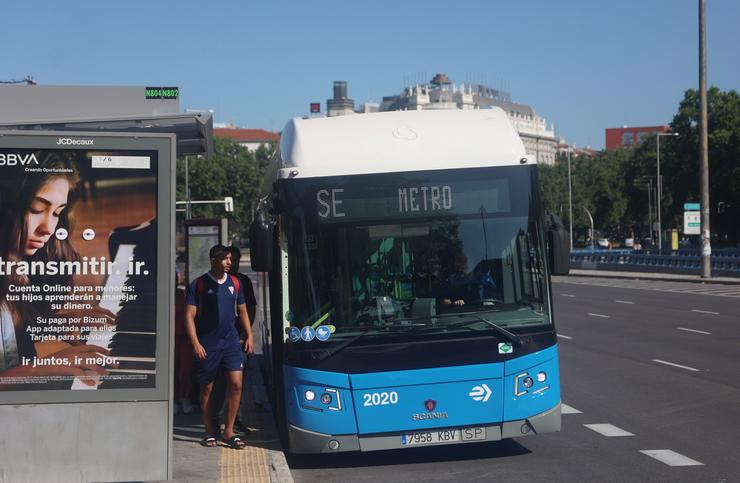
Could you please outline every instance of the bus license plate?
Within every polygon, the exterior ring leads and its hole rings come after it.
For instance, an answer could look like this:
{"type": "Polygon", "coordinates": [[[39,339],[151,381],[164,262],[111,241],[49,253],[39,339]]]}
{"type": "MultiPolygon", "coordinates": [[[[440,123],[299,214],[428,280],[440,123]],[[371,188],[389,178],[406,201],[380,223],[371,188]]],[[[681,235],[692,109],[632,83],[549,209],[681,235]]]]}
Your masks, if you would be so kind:
{"type": "Polygon", "coordinates": [[[485,427],[477,427],[473,428],[455,429],[415,432],[411,433],[405,433],[401,435],[401,442],[403,447],[414,446],[418,446],[440,444],[463,441],[485,440],[485,427]]]}

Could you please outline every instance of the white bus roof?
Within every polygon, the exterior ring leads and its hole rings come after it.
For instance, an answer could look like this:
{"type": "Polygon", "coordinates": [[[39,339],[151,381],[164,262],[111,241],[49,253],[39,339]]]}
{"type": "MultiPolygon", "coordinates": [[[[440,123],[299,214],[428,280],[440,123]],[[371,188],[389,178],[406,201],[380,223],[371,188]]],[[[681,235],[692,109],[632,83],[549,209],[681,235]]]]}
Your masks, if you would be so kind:
{"type": "Polygon", "coordinates": [[[295,118],[288,122],[281,135],[280,148],[280,163],[278,177],[310,177],[459,168],[518,165],[523,157],[530,163],[536,162],[534,156],[527,156],[522,142],[502,109],[495,108],[479,110],[450,110],[400,111],[307,119],[295,118]]]}

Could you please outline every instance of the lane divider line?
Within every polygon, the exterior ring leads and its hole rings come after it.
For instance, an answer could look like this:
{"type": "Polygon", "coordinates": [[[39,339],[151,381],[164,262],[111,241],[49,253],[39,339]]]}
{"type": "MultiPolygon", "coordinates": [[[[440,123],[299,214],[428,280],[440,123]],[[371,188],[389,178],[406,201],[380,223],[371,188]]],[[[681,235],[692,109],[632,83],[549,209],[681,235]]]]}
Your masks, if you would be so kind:
{"type": "Polygon", "coordinates": [[[573,338],[574,337],[564,335],[562,334],[557,334],[557,337],[564,338],[562,339],[572,340],[573,338]]]}
{"type": "Polygon", "coordinates": [[[704,464],[671,450],[665,449],[658,450],[640,450],[640,452],[657,460],[669,466],[695,466],[704,465],[704,464]]]}
{"type": "Polygon", "coordinates": [[[689,332],[702,334],[707,335],[712,335],[712,333],[710,332],[693,329],[681,327],[677,327],[677,330],[680,330],[689,332]]]}
{"type": "Polygon", "coordinates": [[[582,411],[576,409],[571,406],[568,405],[563,403],[562,405],[561,403],[561,414],[582,414],[582,411]]]}
{"type": "Polygon", "coordinates": [[[700,372],[700,369],[698,369],[691,367],[678,364],[665,361],[656,359],[651,360],[658,363],[667,365],[695,372],[700,372]]]}
{"type": "Polygon", "coordinates": [[[610,318],[610,316],[601,314],[589,313],[587,313],[587,315],[595,317],[604,318],[610,318]]]}
{"type": "Polygon", "coordinates": [[[560,294],[565,297],[575,298],[577,296],[570,294],[560,294]]]}
{"type": "Polygon", "coordinates": [[[627,304],[633,305],[636,303],[632,301],[616,300],[615,300],[616,303],[627,304]]]}
{"type": "Polygon", "coordinates": [[[710,311],[706,311],[702,310],[692,309],[692,312],[705,314],[716,315],[720,315],[719,312],[710,311]]]}
{"type": "Polygon", "coordinates": [[[617,427],[613,425],[603,423],[605,424],[584,424],[585,427],[602,435],[608,437],[621,437],[634,436],[634,434],[617,427]]]}

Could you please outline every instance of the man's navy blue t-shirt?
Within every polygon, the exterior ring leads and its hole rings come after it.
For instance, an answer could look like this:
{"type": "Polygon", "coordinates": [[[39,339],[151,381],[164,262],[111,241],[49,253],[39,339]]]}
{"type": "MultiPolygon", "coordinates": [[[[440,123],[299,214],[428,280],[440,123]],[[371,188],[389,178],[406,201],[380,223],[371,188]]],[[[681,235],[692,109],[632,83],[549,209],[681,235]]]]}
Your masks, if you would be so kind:
{"type": "Polygon", "coordinates": [[[198,312],[195,318],[196,331],[200,344],[206,349],[216,350],[226,347],[229,343],[240,342],[234,323],[236,305],[245,304],[245,300],[241,289],[237,293],[231,277],[227,275],[225,283],[218,283],[209,272],[201,277],[203,281],[202,291],[199,295],[197,288],[197,279],[189,284],[186,296],[186,304],[198,307],[198,312]]]}

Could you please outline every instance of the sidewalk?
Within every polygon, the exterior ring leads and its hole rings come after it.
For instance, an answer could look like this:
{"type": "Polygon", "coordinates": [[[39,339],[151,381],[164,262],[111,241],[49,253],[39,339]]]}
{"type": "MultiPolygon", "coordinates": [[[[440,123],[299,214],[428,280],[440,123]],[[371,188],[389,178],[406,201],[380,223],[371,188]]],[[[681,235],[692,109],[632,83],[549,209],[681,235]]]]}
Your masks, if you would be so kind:
{"type": "Polygon", "coordinates": [[[619,278],[624,278],[648,280],[679,281],[714,284],[740,284],[740,277],[713,277],[709,279],[704,279],[699,275],[675,274],[667,273],[631,272],[621,271],[595,270],[581,269],[570,269],[569,276],[588,277],[619,278]]]}
{"type": "Polygon", "coordinates": [[[189,415],[175,415],[174,422],[173,462],[173,481],[180,483],[191,482],[219,482],[292,483],[293,480],[280,444],[272,412],[258,412],[255,406],[254,395],[256,391],[264,391],[258,357],[250,357],[246,375],[251,381],[245,381],[242,420],[251,431],[245,436],[247,447],[241,450],[231,449],[221,444],[215,448],[202,447],[199,443],[205,432],[199,411],[189,415]]]}

